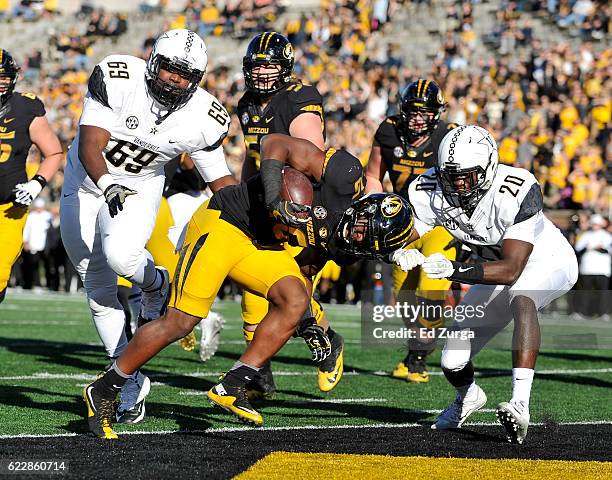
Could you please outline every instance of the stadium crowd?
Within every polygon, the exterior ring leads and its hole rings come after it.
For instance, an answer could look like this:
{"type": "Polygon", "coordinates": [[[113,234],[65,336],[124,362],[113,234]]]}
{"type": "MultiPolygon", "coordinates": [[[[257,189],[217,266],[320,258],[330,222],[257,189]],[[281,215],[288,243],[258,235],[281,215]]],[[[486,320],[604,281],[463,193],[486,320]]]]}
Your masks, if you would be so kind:
{"type": "MultiPolygon", "coordinates": [[[[408,2],[396,0],[321,0],[320,14],[279,21],[284,7],[275,0],[187,0],[183,11],[168,20],[166,27],[190,27],[206,37],[211,35],[244,39],[261,30],[274,28],[286,34],[296,49],[295,74],[306,83],[316,85],[325,102],[327,144],[346,148],[367,163],[374,131],[385,116],[396,113],[399,94],[404,86],[421,75],[433,78],[443,87],[448,103],[446,120],[459,123],[479,123],[493,132],[499,146],[500,162],[532,170],[541,183],[547,208],[577,211],[573,214],[554,216],[563,219],[560,224],[575,242],[581,232],[589,230],[590,213],[601,212],[605,221],[612,209],[612,170],[608,169],[612,147],[610,140],[612,80],[610,74],[612,49],[598,46],[599,32],[608,35],[610,4],[587,1],[505,2],[496,15],[495,28],[484,38],[477,38],[472,2],[448,3],[443,47],[426,71],[404,63],[401,46],[392,40],[393,18],[408,2]],[[554,22],[562,28],[572,25],[586,32],[548,49],[534,34],[527,12],[555,12],[554,22]],[[481,56],[475,47],[485,42],[489,55],[481,56]]],[[[127,31],[127,19],[120,15],[91,10],[81,31],[55,32],[48,42],[59,54],[34,51],[20,62],[23,75],[18,90],[32,90],[44,100],[49,120],[66,150],[75,134],[92,62],[90,43],[116,29],[127,31]]],[[[212,57],[204,84],[232,113],[245,86],[239,65],[223,63],[212,57]]],[[[225,146],[227,159],[233,174],[239,176],[245,148],[235,114],[225,146]]],[[[50,216],[45,220],[52,226],[63,177],[60,172],[45,193],[50,216]]],[[[146,58],[155,36],[150,36],[131,52],[146,58]]],[[[60,282],[46,280],[48,286],[59,288],[60,282]]],[[[30,160],[34,166],[38,159],[35,151],[30,160]]],[[[24,252],[24,266],[29,263],[24,252]]],[[[42,251],[57,252],[51,248],[42,251]]]]}

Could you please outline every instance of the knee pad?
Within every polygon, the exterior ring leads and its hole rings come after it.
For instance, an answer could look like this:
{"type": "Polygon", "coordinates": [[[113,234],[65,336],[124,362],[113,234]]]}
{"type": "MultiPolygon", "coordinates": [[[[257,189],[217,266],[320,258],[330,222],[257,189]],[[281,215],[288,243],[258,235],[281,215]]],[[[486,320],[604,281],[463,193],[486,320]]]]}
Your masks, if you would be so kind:
{"type": "Polygon", "coordinates": [[[470,361],[470,346],[469,342],[465,345],[463,345],[458,342],[451,342],[451,339],[447,339],[447,342],[442,352],[441,359],[441,366],[444,370],[453,371],[461,371],[470,361]],[[448,344],[452,343],[452,345],[448,344]]]}
{"type": "Polygon", "coordinates": [[[140,250],[121,248],[113,248],[112,251],[105,252],[108,264],[115,273],[120,276],[128,279],[132,278],[145,257],[144,254],[144,249],[140,250]]]}

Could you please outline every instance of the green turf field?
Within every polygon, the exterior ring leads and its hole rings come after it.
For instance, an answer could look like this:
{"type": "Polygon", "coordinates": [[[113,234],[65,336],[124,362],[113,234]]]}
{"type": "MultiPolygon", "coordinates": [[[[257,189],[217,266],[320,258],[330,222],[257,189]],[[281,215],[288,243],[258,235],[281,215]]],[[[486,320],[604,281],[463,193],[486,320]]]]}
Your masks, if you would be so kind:
{"type": "MultiPolygon", "coordinates": [[[[81,390],[105,364],[105,355],[93,326],[83,295],[32,295],[10,292],[0,309],[0,436],[68,434],[86,432],[81,390]]],[[[428,422],[453,399],[453,392],[439,371],[439,352],[431,358],[432,380],[426,385],[413,385],[391,378],[388,374],[403,355],[399,347],[364,349],[360,343],[360,312],[357,307],[330,306],[326,309],[334,327],[346,338],[345,375],[335,391],[325,394],[317,389],[315,371],[302,340],[292,340],[272,362],[279,393],[273,401],[259,404],[267,427],[328,426],[428,422]]],[[[212,384],[238,357],[243,348],[239,305],[233,302],[221,302],[214,308],[226,317],[226,325],[218,354],[204,365],[196,352],[186,352],[176,345],[170,346],[146,366],[144,372],[152,378],[153,386],[147,404],[147,419],[137,426],[117,425],[117,431],[153,431],[202,430],[244,426],[233,418],[208,404],[205,394],[212,384]]],[[[612,422],[612,350],[543,351],[540,356],[531,405],[532,422],[612,422]]],[[[476,369],[484,375],[479,381],[489,399],[484,411],[471,416],[472,423],[493,423],[495,404],[510,397],[510,351],[482,352],[476,359],[476,369]]]]}

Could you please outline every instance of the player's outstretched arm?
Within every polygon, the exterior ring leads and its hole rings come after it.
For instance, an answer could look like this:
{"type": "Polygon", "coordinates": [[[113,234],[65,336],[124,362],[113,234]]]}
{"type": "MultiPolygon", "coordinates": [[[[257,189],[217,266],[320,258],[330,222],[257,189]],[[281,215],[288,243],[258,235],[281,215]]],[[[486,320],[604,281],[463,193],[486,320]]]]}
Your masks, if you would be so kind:
{"type": "Polygon", "coordinates": [[[450,261],[440,253],[432,254],[424,260],[422,267],[428,277],[436,279],[444,278],[463,283],[474,284],[512,285],[520,276],[533,249],[533,244],[521,240],[507,239],[502,242],[502,259],[497,261],[491,261],[479,264],[450,261]]]}
{"type": "Polygon", "coordinates": [[[381,148],[374,140],[371,150],[365,173],[367,179],[365,193],[378,193],[383,191],[382,181],[386,172],[386,168],[382,159],[381,148]]]}

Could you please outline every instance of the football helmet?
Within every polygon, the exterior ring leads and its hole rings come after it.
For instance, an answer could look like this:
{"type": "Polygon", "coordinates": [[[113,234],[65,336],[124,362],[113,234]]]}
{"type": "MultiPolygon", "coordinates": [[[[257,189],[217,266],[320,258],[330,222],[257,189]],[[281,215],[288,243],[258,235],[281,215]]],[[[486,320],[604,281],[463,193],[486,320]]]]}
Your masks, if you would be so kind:
{"type": "Polygon", "coordinates": [[[197,89],[205,73],[207,65],[207,49],[203,40],[195,32],[185,29],[174,29],[166,32],[159,37],[155,43],[147,63],[147,67],[145,75],[146,83],[150,94],[156,101],[171,111],[181,108],[190,99],[197,89]],[[183,78],[189,80],[188,86],[184,89],[163,81],[160,77],[160,68],[179,75],[183,78]]]}
{"type": "Polygon", "coordinates": [[[455,207],[461,207],[469,213],[473,211],[477,204],[492,185],[498,164],[498,149],[495,141],[489,132],[484,128],[474,125],[458,126],[447,133],[440,144],[438,152],[438,160],[435,166],[436,174],[443,193],[448,202],[455,207]]]}
{"type": "Polygon", "coordinates": [[[19,70],[20,70],[11,54],[6,50],[0,48],[0,77],[9,77],[9,82],[8,87],[3,92],[0,85],[0,108],[6,103],[14,91],[17,81],[19,70]]]}
{"type": "Polygon", "coordinates": [[[260,95],[267,96],[277,92],[291,81],[294,63],[294,51],[292,45],[287,38],[276,31],[260,33],[250,41],[243,59],[243,72],[247,89],[252,92],[260,95]],[[254,73],[253,70],[263,66],[278,66],[277,71],[269,73],[254,73]]]}
{"type": "Polygon", "coordinates": [[[402,94],[400,100],[400,119],[399,126],[403,133],[410,139],[425,135],[430,135],[436,127],[442,114],[446,108],[446,104],[442,90],[434,80],[419,79],[408,85],[402,94]],[[429,114],[424,126],[415,126],[411,120],[418,112],[429,114]]]}
{"type": "Polygon", "coordinates": [[[344,212],[334,233],[335,246],[340,253],[363,258],[384,260],[394,251],[407,245],[412,233],[414,222],[413,213],[409,202],[397,194],[385,193],[373,193],[353,202],[344,212]]]}

